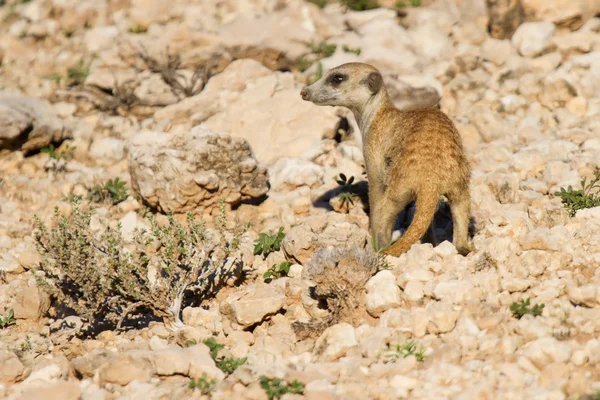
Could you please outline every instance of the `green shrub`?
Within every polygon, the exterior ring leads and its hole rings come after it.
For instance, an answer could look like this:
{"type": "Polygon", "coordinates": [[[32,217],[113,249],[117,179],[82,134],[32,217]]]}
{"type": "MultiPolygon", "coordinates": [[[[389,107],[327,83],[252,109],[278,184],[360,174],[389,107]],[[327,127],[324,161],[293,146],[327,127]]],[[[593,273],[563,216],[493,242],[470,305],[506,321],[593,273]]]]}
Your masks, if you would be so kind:
{"type": "Polygon", "coordinates": [[[578,210],[600,206],[600,170],[595,172],[595,177],[588,182],[586,177],[581,182],[582,189],[578,190],[573,190],[572,186],[569,185],[567,189],[563,188],[554,194],[561,198],[564,205],[568,212],[569,216],[573,217],[578,210]]]}
{"type": "Polygon", "coordinates": [[[188,387],[195,390],[199,390],[202,395],[208,395],[216,384],[216,382],[213,378],[209,380],[207,374],[203,373],[202,377],[195,379],[191,378],[188,387]]]}
{"type": "Polygon", "coordinates": [[[417,342],[411,341],[407,343],[402,345],[398,344],[388,351],[386,355],[387,361],[394,362],[401,358],[405,358],[409,356],[414,355],[416,359],[420,362],[424,361],[425,357],[425,350],[421,344],[417,349],[417,342]]]}
{"type": "Polygon", "coordinates": [[[356,11],[363,11],[378,8],[379,5],[377,0],[340,0],[340,3],[344,4],[350,9],[356,11]]]}
{"type": "Polygon", "coordinates": [[[119,226],[98,235],[90,230],[90,223],[93,212],[90,208],[82,209],[79,199],[73,199],[72,212],[69,216],[62,215],[57,208],[49,228],[37,215],[34,234],[38,250],[42,257],[41,269],[45,274],[37,276],[38,284],[51,295],[53,300],[73,310],[89,324],[103,321],[118,328],[128,315],[147,309],[176,327],[182,326],[180,312],[184,298],[193,301],[201,297],[209,298],[214,295],[214,289],[219,283],[219,279],[213,278],[229,260],[222,249],[226,247],[232,248],[230,242],[216,241],[208,239],[204,225],[188,213],[186,225],[181,224],[171,214],[163,227],[151,214],[146,217],[151,227],[149,231],[136,229],[132,242],[125,242],[119,226]]]}
{"type": "Polygon", "coordinates": [[[286,394],[303,394],[305,385],[297,380],[287,383],[278,378],[268,378],[265,376],[260,376],[259,380],[261,388],[263,388],[265,391],[269,400],[279,399],[286,394]]]}
{"type": "Polygon", "coordinates": [[[280,227],[278,232],[276,234],[271,231],[268,233],[260,233],[258,239],[255,243],[254,252],[255,255],[259,255],[261,254],[265,257],[271,253],[280,250],[282,240],[284,239],[285,235],[283,231],[283,227],[280,227]]]}
{"type": "Polygon", "coordinates": [[[14,317],[14,309],[10,309],[5,312],[4,316],[0,316],[0,329],[7,327],[16,323],[16,321],[14,317]]]}
{"type": "Polygon", "coordinates": [[[83,60],[80,60],[78,64],[74,66],[67,69],[67,77],[70,84],[74,84],[78,85],[83,83],[88,76],[90,71],[89,72],[89,67],[86,66],[83,60]]]}
{"type": "Polygon", "coordinates": [[[528,297],[527,299],[512,303],[510,307],[510,310],[515,318],[519,319],[523,317],[524,315],[529,314],[535,317],[541,315],[545,306],[544,304],[537,304],[530,308],[530,300],[528,297]]]}
{"type": "Polygon", "coordinates": [[[114,179],[109,179],[106,183],[93,186],[92,188],[88,190],[88,199],[96,203],[108,203],[115,205],[126,200],[128,196],[128,192],[126,188],[127,182],[121,181],[118,177],[114,179]]]}
{"type": "Polygon", "coordinates": [[[277,279],[287,275],[289,273],[290,267],[293,263],[288,261],[285,261],[281,263],[274,265],[267,271],[262,275],[265,280],[273,279],[277,279]]]}

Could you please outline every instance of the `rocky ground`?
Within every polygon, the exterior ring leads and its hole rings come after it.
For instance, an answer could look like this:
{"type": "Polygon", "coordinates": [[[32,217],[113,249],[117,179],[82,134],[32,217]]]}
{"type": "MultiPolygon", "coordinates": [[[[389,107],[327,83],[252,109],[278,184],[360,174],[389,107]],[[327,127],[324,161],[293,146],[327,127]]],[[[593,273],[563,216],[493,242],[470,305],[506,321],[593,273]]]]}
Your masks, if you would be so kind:
{"type": "MultiPolygon", "coordinates": [[[[168,2],[132,0],[2,0],[0,10],[0,397],[11,399],[140,399],[203,398],[226,399],[600,399],[600,208],[592,199],[572,213],[555,192],[594,177],[600,156],[600,33],[599,2],[586,0],[516,1],[455,0],[380,2],[381,7],[357,12],[342,3],[298,0],[173,0],[168,2]],[[458,125],[472,166],[473,252],[462,258],[450,242],[452,227],[448,208],[443,202],[436,218],[436,233],[443,242],[417,244],[399,258],[374,256],[370,251],[361,138],[349,111],[303,103],[298,92],[329,68],[348,61],[368,62],[379,68],[398,107],[438,104],[458,125]],[[188,212],[207,224],[196,232],[180,226],[188,212]],[[67,221],[60,229],[40,233],[41,223],[52,229],[54,209],[67,221]],[[143,228],[155,234],[153,243],[136,243],[143,228]],[[53,290],[66,277],[76,294],[53,290]],[[90,219],[73,219],[92,205],[90,219]],[[198,288],[183,285],[199,273],[198,288]],[[181,300],[181,313],[172,309],[181,300]]],[[[400,216],[395,235],[403,233],[413,212],[409,209],[400,216]]],[[[347,1],[351,6],[372,5],[374,1],[347,1]]]]}

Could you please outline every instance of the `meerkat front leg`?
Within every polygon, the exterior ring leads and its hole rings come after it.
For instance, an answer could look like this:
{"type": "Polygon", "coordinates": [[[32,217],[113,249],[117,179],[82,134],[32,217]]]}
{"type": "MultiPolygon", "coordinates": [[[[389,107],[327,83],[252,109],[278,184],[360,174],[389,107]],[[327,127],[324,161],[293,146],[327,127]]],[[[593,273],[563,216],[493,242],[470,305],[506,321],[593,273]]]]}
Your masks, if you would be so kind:
{"type": "Polygon", "coordinates": [[[399,214],[412,200],[412,196],[409,190],[401,189],[395,193],[387,189],[380,198],[376,202],[376,212],[372,214],[372,237],[375,242],[377,251],[385,248],[391,244],[393,229],[399,214]]]}

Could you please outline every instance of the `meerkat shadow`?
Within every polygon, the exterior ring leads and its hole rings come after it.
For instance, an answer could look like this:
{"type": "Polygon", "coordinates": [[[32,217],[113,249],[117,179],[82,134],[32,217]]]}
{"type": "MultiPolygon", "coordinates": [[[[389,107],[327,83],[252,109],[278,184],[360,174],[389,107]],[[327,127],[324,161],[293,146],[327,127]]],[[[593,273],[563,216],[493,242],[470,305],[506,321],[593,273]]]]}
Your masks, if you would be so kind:
{"type": "MultiPolygon", "coordinates": [[[[434,231],[433,236],[428,233],[421,239],[421,243],[430,243],[435,246],[446,240],[452,243],[453,235],[453,221],[449,204],[445,199],[441,199],[433,221],[434,231]]],[[[398,215],[393,233],[393,239],[395,240],[402,236],[409,226],[414,216],[415,208],[415,202],[413,201],[398,215]]],[[[364,212],[370,216],[368,192],[368,181],[364,180],[358,182],[353,185],[352,191],[360,200],[363,205],[364,212]]],[[[333,209],[329,202],[333,198],[339,195],[343,190],[341,186],[327,191],[312,203],[316,207],[325,208],[331,212],[333,209]]],[[[469,238],[472,238],[476,229],[476,222],[474,218],[470,216],[469,227],[469,238]]]]}
{"type": "MultiPolygon", "coordinates": [[[[440,200],[439,205],[432,222],[434,230],[434,236],[427,232],[421,240],[421,243],[431,243],[434,247],[445,241],[453,242],[453,221],[449,203],[444,200],[440,200]]],[[[394,227],[393,238],[395,240],[403,235],[410,225],[416,209],[414,200],[399,214],[394,227]]],[[[471,240],[476,230],[476,222],[475,218],[471,216],[469,220],[469,238],[471,240]]]]}

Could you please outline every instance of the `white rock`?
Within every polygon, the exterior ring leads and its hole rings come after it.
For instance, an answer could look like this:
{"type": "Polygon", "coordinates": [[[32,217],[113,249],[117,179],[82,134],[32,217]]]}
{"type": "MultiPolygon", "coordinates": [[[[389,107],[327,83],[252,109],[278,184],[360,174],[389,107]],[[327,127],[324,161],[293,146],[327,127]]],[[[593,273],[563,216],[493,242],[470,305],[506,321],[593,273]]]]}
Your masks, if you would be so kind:
{"type": "Polygon", "coordinates": [[[409,301],[417,301],[421,300],[424,296],[424,286],[422,282],[414,280],[406,282],[404,289],[404,297],[409,301]]]}
{"type": "Polygon", "coordinates": [[[434,287],[433,294],[436,299],[455,304],[465,303],[473,298],[474,287],[470,282],[463,280],[449,280],[451,281],[441,282],[434,287]]]}
{"type": "Polygon", "coordinates": [[[270,181],[272,190],[282,192],[289,192],[303,186],[314,188],[322,185],[324,174],[323,168],[312,162],[304,160],[288,158],[281,158],[269,169],[270,181]]]}
{"type": "Polygon", "coordinates": [[[517,48],[520,54],[526,57],[535,57],[542,53],[549,44],[556,29],[554,24],[546,22],[525,22],[518,27],[512,38],[512,43],[515,48],[517,48]]]}
{"type": "Polygon", "coordinates": [[[220,307],[222,313],[230,316],[238,324],[244,327],[250,326],[261,321],[265,318],[274,314],[282,308],[285,302],[286,297],[282,288],[273,284],[258,283],[249,286],[228,296],[223,302],[220,307]]]}
{"type": "Polygon", "coordinates": [[[92,144],[89,150],[89,154],[93,157],[97,159],[106,159],[112,161],[118,161],[123,159],[124,155],[125,145],[123,140],[111,137],[102,137],[95,140],[92,144]]]}
{"type": "Polygon", "coordinates": [[[454,310],[450,305],[442,302],[435,303],[430,303],[425,309],[430,320],[427,326],[427,330],[429,333],[436,334],[449,332],[453,330],[455,326],[459,313],[460,312],[454,310]]]}
{"type": "Polygon", "coordinates": [[[313,362],[323,362],[334,361],[345,355],[348,350],[358,344],[354,328],[349,323],[340,323],[327,328],[317,340],[312,354],[313,358],[313,362]]]}
{"type": "Polygon", "coordinates": [[[368,281],[366,287],[367,291],[366,302],[366,309],[372,316],[377,317],[390,308],[400,305],[401,301],[400,295],[401,293],[400,288],[396,285],[394,276],[391,271],[387,270],[379,272],[368,281]]]}
{"type": "Polygon", "coordinates": [[[568,344],[564,342],[561,342],[552,337],[544,337],[525,344],[520,351],[523,355],[534,363],[538,368],[542,368],[551,363],[565,363],[571,358],[571,350],[568,344]]]}

